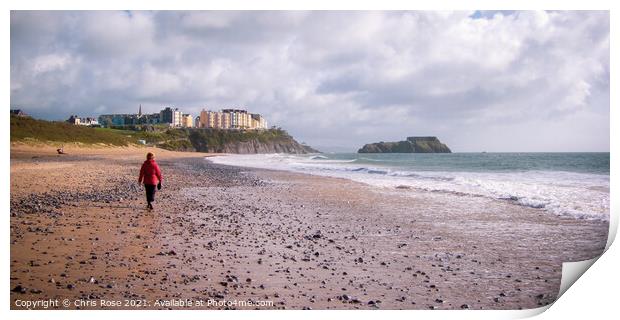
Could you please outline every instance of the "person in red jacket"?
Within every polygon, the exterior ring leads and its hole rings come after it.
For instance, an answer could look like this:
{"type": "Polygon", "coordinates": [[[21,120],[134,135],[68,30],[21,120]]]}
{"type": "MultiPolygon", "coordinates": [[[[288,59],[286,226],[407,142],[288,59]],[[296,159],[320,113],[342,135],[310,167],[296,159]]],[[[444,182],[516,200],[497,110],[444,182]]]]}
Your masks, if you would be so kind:
{"type": "Polygon", "coordinates": [[[142,164],[141,168],[138,182],[140,184],[144,183],[145,188],[146,192],[147,204],[147,209],[151,210],[153,209],[152,202],[154,202],[155,188],[161,189],[162,176],[161,171],[159,167],[155,161],[153,153],[147,153],[147,160],[142,164]]]}

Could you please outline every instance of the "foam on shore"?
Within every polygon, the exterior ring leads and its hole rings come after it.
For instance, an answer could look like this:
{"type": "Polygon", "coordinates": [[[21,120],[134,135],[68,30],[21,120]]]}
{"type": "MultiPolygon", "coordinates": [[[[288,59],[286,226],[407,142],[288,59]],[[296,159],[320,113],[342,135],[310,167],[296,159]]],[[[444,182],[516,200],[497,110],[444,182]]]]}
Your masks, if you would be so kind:
{"type": "Polygon", "coordinates": [[[448,196],[480,196],[510,201],[516,204],[541,209],[559,215],[582,219],[609,220],[609,175],[561,171],[545,171],[539,170],[512,172],[423,171],[407,170],[385,166],[361,165],[354,160],[331,159],[327,156],[312,156],[280,154],[260,154],[258,155],[233,155],[210,157],[209,160],[220,164],[267,169],[283,170],[325,176],[344,178],[383,188],[409,188],[413,190],[422,190],[448,196]]]}

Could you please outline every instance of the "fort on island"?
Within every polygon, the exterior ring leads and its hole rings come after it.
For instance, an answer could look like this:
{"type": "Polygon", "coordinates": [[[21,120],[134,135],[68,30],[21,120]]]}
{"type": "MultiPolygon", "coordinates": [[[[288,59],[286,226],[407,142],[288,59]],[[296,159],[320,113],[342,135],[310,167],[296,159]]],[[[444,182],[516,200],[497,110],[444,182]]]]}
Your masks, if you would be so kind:
{"type": "Polygon", "coordinates": [[[268,129],[267,120],[259,114],[250,113],[245,109],[237,109],[229,108],[218,111],[202,110],[199,116],[195,117],[188,113],[184,113],[177,108],[167,107],[157,113],[145,114],[142,113],[142,106],[140,105],[138,109],[138,113],[132,114],[105,114],[101,115],[97,118],[91,117],[81,117],[72,114],[66,122],[76,125],[92,126],[113,127],[139,125],[166,125],[177,128],[210,128],[217,129],[246,130],[246,129],[253,130],[268,129]]]}

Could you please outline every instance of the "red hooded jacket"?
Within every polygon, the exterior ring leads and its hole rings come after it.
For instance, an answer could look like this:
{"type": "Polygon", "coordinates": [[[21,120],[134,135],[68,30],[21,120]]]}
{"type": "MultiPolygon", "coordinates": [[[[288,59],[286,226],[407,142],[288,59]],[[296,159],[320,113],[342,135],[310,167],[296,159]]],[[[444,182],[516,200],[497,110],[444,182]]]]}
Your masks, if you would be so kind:
{"type": "Polygon", "coordinates": [[[143,163],[140,171],[139,182],[140,183],[144,182],[144,184],[155,185],[162,181],[162,177],[161,172],[159,167],[155,161],[156,160],[152,160],[147,160],[143,163]]]}

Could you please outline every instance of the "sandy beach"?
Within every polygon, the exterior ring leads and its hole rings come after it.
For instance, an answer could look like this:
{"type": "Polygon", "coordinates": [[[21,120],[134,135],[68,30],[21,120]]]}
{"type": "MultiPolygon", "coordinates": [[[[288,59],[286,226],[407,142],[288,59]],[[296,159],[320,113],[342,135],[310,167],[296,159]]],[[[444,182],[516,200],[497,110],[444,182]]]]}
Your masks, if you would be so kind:
{"type": "MultiPolygon", "coordinates": [[[[11,309],[25,309],[15,302],[54,299],[71,301],[70,309],[471,309],[529,309],[554,302],[560,286],[562,262],[586,260],[599,255],[606,245],[608,222],[568,218],[490,198],[472,215],[468,196],[453,195],[450,202],[431,193],[397,189],[387,190],[343,179],[314,176],[288,172],[215,165],[204,159],[208,154],[175,152],[144,148],[65,148],[67,155],[56,155],[54,147],[11,145],[11,264],[11,309]],[[137,184],[139,168],[147,151],[153,151],[164,175],[163,189],[156,194],[155,211],[145,211],[144,189],[137,184]],[[235,303],[185,306],[179,303],[209,299],[235,303]]],[[[66,309],[61,305],[50,308],[66,309]]]]}

